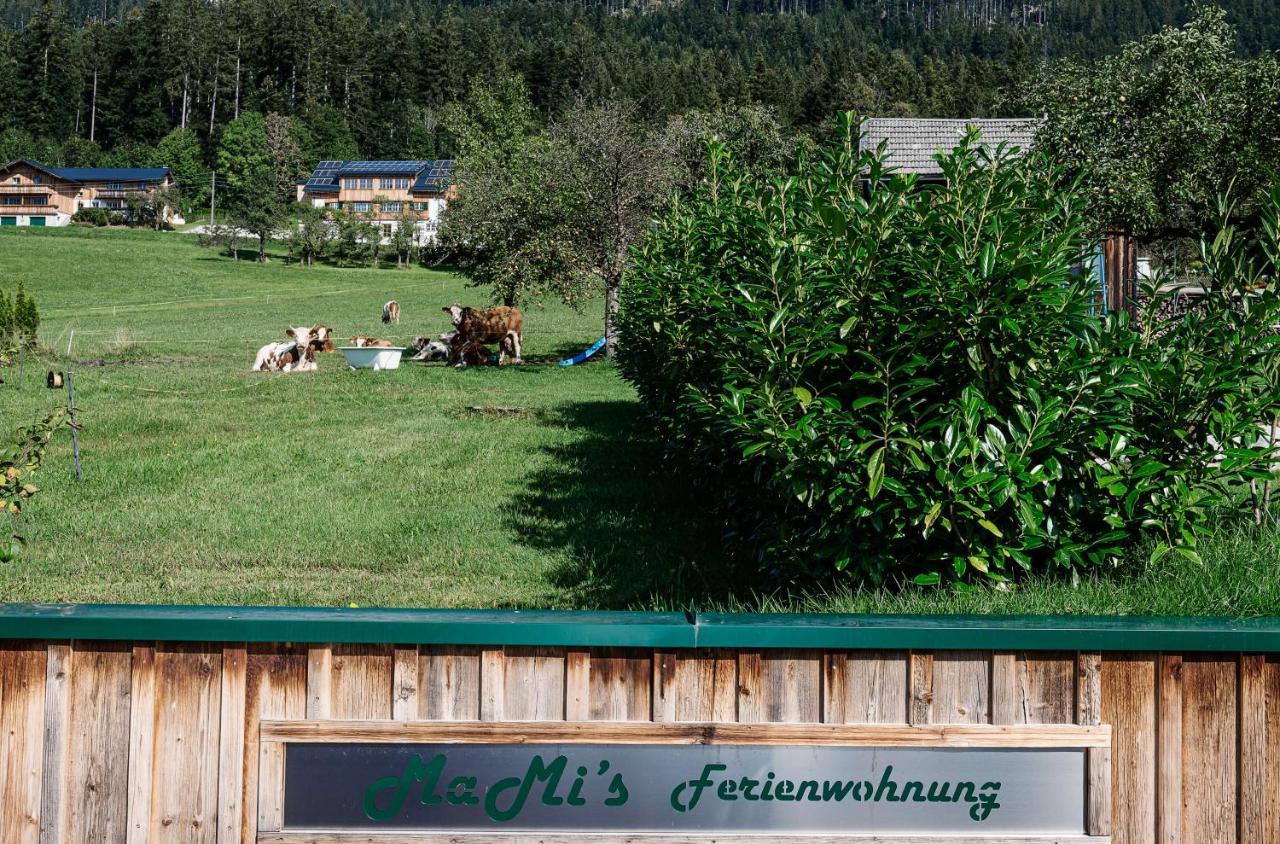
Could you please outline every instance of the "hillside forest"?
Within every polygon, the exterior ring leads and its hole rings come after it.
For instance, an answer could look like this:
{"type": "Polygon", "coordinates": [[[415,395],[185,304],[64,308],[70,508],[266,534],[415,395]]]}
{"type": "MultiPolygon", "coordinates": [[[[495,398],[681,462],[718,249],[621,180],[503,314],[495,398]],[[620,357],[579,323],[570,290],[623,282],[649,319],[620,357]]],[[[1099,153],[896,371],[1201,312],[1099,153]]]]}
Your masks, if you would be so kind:
{"type": "MultiPolygon", "coordinates": [[[[510,0],[483,3],[380,0],[0,0],[0,160],[27,156],[51,165],[172,165],[188,194],[207,178],[223,129],[244,111],[285,116],[304,162],[324,158],[431,158],[452,156],[457,146],[439,119],[443,108],[464,97],[476,79],[511,73],[524,77],[535,107],[548,121],[576,101],[627,100],[651,119],[753,103],[769,108],[783,126],[813,134],[842,109],[877,115],[997,116],[1014,111],[1018,92],[1045,62],[1110,55],[1127,42],[1188,19],[1194,10],[1183,0],[824,0],[586,0],[577,3],[510,0]]],[[[1264,0],[1222,0],[1243,56],[1280,48],[1280,21],[1264,0]]]]}

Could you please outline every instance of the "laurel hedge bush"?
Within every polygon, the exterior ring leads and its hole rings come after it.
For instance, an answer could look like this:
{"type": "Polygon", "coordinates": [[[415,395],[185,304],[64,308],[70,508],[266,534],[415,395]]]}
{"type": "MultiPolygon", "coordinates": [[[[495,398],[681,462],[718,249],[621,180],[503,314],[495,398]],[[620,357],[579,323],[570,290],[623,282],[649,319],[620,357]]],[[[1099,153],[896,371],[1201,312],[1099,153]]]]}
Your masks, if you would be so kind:
{"type": "Polygon", "coordinates": [[[1280,323],[1280,304],[1272,286],[1277,257],[1274,201],[1267,230],[1250,241],[1228,228],[1205,245],[1200,271],[1210,292],[1200,310],[1176,323],[1097,313],[1094,280],[1084,268],[1093,241],[1087,208],[1062,171],[1040,155],[988,149],[972,136],[941,161],[945,180],[934,185],[885,170],[879,153],[860,151],[856,119],[846,114],[832,143],[787,178],[766,179],[739,169],[723,149],[712,147],[709,179],[692,197],[675,202],[637,251],[624,288],[620,364],[676,455],[710,478],[734,540],[751,548],[766,568],[791,581],[845,571],[874,582],[912,577],[919,583],[1005,581],[1022,573],[1111,566],[1138,542],[1196,558],[1195,544],[1242,488],[1268,479],[1269,443],[1258,442],[1258,421],[1276,418],[1280,366],[1271,326],[1280,323]]]}

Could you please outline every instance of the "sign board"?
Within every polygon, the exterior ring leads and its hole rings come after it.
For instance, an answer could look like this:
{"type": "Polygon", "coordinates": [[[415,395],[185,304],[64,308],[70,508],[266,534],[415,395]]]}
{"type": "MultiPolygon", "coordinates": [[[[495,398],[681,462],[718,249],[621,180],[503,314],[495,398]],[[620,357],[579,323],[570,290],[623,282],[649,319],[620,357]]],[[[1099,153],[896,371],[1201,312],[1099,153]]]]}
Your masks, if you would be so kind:
{"type": "Polygon", "coordinates": [[[832,727],[828,725],[474,724],[323,722],[264,723],[264,739],[279,743],[283,784],[282,829],[291,830],[475,832],[726,833],[1016,836],[1083,836],[1086,810],[1087,748],[1109,745],[1107,727],[832,727]]]}

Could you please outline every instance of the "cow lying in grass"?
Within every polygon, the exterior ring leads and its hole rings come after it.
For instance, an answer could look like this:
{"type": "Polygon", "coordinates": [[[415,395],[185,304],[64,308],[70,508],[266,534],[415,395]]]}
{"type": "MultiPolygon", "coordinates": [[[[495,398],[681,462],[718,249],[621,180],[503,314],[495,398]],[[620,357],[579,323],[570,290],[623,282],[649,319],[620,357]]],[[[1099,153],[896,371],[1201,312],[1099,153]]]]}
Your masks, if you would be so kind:
{"type": "Polygon", "coordinates": [[[421,335],[416,337],[410,347],[415,353],[411,360],[428,362],[433,361],[445,361],[449,358],[450,343],[457,332],[448,332],[436,338],[421,335]]]}
{"type": "Polygon", "coordinates": [[[521,363],[522,339],[522,314],[518,308],[502,306],[486,309],[464,307],[455,303],[452,307],[442,308],[450,316],[463,349],[469,344],[500,343],[499,364],[504,363],[506,355],[510,355],[515,363],[521,363]]]}
{"type": "Polygon", "coordinates": [[[256,356],[252,371],[280,371],[284,372],[313,371],[318,368],[315,359],[316,329],[308,327],[287,328],[286,335],[292,339],[287,341],[270,343],[261,347],[256,356]]]}

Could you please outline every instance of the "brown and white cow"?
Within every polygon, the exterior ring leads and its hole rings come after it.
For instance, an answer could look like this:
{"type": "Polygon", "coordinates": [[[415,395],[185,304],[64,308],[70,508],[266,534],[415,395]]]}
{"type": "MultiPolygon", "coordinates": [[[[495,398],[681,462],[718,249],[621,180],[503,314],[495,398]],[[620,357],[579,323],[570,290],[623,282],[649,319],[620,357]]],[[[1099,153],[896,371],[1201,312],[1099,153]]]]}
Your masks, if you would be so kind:
{"type": "Polygon", "coordinates": [[[382,312],[382,322],[385,324],[392,323],[399,324],[400,320],[400,307],[397,300],[390,300],[384,304],[382,312]]]}
{"type": "Polygon", "coordinates": [[[333,329],[324,325],[320,325],[313,328],[314,338],[312,341],[312,345],[316,352],[329,353],[334,352],[336,348],[333,338],[333,329]]]}
{"type": "Polygon", "coordinates": [[[523,315],[519,309],[505,306],[483,309],[464,307],[456,303],[450,307],[442,308],[444,312],[449,313],[460,338],[465,342],[480,344],[495,342],[500,343],[499,364],[503,363],[506,355],[510,354],[516,363],[521,363],[523,315]]]}
{"type": "Polygon", "coordinates": [[[284,372],[313,371],[317,369],[314,344],[315,329],[308,327],[287,328],[286,335],[291,338],[289,341],[269,343],[259,349],[252,371],[280,371],[284,372]]]}

